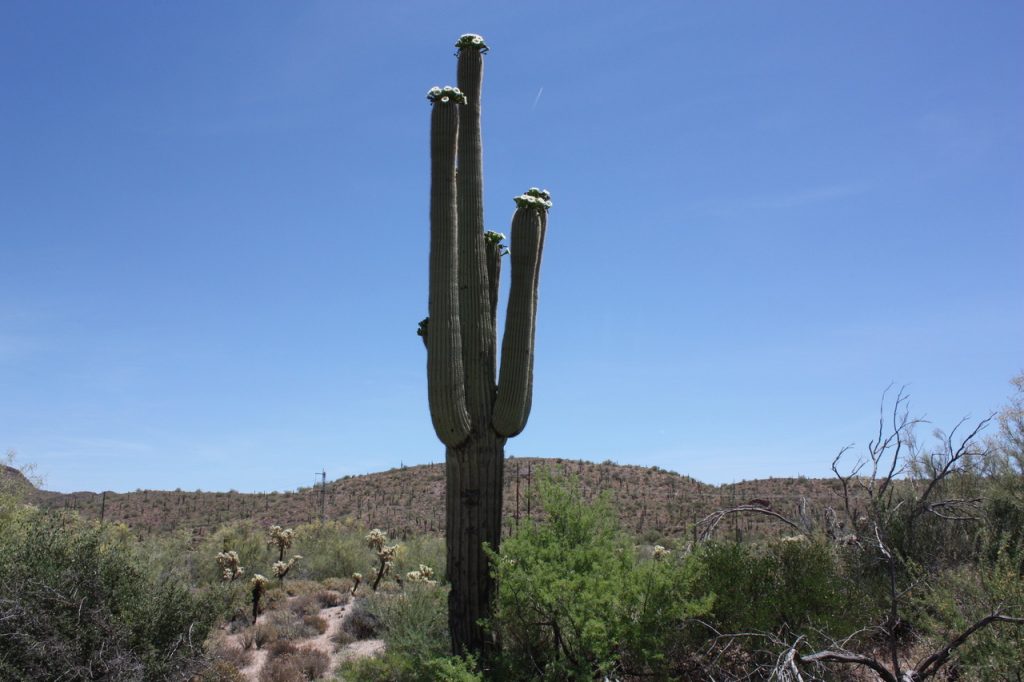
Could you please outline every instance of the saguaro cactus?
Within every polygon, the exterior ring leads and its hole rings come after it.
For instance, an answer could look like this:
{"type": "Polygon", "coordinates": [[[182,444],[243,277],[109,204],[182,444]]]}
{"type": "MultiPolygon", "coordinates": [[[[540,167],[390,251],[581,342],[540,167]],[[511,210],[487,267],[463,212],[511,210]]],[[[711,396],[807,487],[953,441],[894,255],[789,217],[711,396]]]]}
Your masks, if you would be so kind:
{"type": "Polygon", "coordinates": [[[446,448],[446,517],[447,573],[451,588],[449,599],[449,624],[455,653],[484,650],[492,641],[478,622],[489,615],[494,586],[483,544],[497,550],[500,541],[504,444],[524,429],[531,407],[538,275],[550,201],[547,191],[534,188],[517,197],[511,232],[511,284],[501,356],[500,376],[496,382],[496,314],[500,258],[506,251],[500,233],[484,232],[481,129],[480,124],[483,56],[489,49],[481,37],[467,33],[456,43],[458,87],[432,88],[427,96],[432,105],[430,148],[431,165],[429,318],[421,323],[418,332],[427,347],[428,395],[434,429],[446,448]]]}

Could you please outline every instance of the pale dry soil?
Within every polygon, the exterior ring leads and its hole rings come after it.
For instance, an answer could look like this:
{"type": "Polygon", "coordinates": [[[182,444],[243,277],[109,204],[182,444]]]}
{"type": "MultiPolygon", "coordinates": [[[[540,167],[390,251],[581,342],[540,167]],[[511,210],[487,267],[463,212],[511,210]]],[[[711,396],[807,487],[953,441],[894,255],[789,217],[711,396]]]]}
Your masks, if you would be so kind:
{"type": "MultiPolygon", "coordinates": [[[[342,627],[352,601],[344,605],[321,609],[319,615],[326,620],[328,627],[324,633],[312,638],[290,640],[298,648],[311,648],[326,653],[331,659],[330,669],[323,679],[330,679],[343,661],[382,655],[384,648],[384,641],[379,639],[370,639],[353,642],[338,649],[332,639],[342,627]]],[[[239,671],[250,682],[258,682],[260,673],[268,657],[267,649],[253,649],[253,655],[248,665],[239,671]]],[[[228,637],[234,644],[241,647],[241,633],[228,637]]],[[[289,603],[298,597],[289,597],[289,603]]]]}

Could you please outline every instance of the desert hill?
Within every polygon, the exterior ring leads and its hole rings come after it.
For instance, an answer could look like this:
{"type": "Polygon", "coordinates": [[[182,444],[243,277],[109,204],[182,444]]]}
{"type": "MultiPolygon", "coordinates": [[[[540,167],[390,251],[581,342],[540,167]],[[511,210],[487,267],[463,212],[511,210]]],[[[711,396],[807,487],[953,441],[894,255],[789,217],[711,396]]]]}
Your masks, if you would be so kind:
{"type": "MultiPolygon", "coordinates": [[[[128,493],[75,492],[67,494],[36,490],[32,500],[43,508],[75,510],[84,517],[124,523],[141,535],[186,528],[200,536],[223,523],[248,518],[262,525],[278,524],[292,526],[320,519],[321,502],[327,519],[344,520],[366,528],[381,527],[398,537],[414,533],[442,533],[444,525],[444,464],[432,464],[398,468],[383,472],[335,479],[322,487],[303,488],[293,491],[261,493],[140,490],[128,493]]],[[[665,536],[684,536],[692,532],[693,523],[716,510],[755,500],[794,518],[802,501],[812,517],[837,504],[838,484],[832,479],[774,478],[714,486],[661,468],[549,458],[508,458],[505,463],[504,510],[507,528],[528,516],[537,516],[536,492],[537,478],[543,472],[577,477],[587,499],[606,492],[619,513],[623,526],[652,541],[665,536]]],[[[784,534],[785,528],[760,515],[744,515],[729,519],[719,530],[732,538],[784,534]]]]}

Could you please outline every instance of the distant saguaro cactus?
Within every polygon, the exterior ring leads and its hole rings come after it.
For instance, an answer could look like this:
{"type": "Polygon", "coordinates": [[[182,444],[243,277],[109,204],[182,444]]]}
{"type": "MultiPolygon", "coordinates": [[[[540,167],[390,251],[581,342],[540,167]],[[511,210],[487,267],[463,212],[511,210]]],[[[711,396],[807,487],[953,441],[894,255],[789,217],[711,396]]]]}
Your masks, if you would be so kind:
{"type": "Polygon", "coordinates": [[[427,347],[428,396],[434,431],[446,447],[446,517],[447,573],[451,588],[449,599],[449,624],[454,652],[481,651],[492,641],[478,621],[490,615],[494,586],[483,544],[497,551],[500,540],[504,444],[524,429],[531,408],[539,267],[551,201],[547,191],[534,188],[517,197],[511,232],[511,284],[501,356],[500,375],[495,380],[497,359],[496,314],[501,256],[507,252],[498,233],[484,233],[481,124],[481,92],[484,54],[489,49],[480,35],[465,34],[456,42],[458,87],[432,88],[427,95],[432,106],[430,148],[431,154],[429,317],[421,323],[418,332],[427,347]]]}

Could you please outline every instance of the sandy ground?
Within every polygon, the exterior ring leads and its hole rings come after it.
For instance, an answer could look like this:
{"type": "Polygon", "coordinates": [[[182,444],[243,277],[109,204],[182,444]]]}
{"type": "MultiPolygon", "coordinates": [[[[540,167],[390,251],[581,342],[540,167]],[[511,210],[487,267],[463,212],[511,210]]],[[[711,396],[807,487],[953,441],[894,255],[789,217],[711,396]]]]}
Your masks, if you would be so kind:
{"type": "MultiPolygon", "coordinates": [[[[312,648],[326,653],[331,659],[330,669],[324,679],[330,679],[342,662],[355,659],[380,655],[384,649],[384,640],[375,639],[356,641],[337,649],[332,639],[339,631],[348,612],[351,601],[345,605],[321,609],[319,615],[326,620],[328,627],[324,633],[312,638],[292,640],[292,643],[301,648],[312,648]]],[[[254,649],[250,663],[239,671],[250,682],[258,682],[260,672],[268,657],[268,652],[264,649],[254,649]]],[[[241,649],[241,633],[228,637],[241,649]]],[[[291,597],[288,601],[293,601],[297,597],[291,597]]]]}

